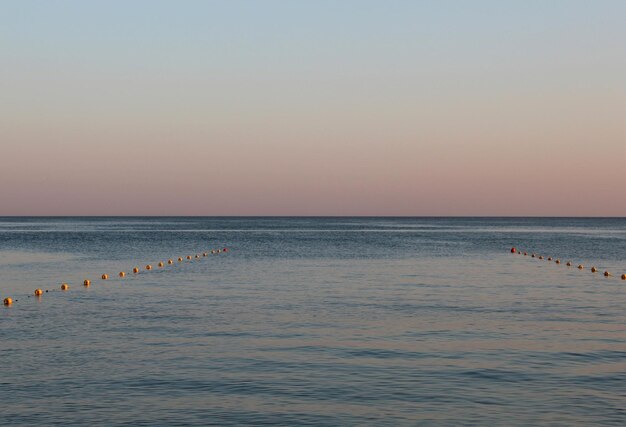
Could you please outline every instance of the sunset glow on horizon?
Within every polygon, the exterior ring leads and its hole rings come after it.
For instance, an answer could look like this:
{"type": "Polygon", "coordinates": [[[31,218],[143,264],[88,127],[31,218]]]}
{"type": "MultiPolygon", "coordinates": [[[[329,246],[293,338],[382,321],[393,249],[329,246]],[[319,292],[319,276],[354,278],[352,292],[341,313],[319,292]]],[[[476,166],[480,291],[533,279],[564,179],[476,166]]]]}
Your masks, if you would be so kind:
{"type": "Polygon", "coordinates": [[[231,1],[42,2],[29,0],[3,3],[0,25],[0,215],[173,215],[626,216],[626,2],[617,1],[496,2],[385,1],[231,1]]]}

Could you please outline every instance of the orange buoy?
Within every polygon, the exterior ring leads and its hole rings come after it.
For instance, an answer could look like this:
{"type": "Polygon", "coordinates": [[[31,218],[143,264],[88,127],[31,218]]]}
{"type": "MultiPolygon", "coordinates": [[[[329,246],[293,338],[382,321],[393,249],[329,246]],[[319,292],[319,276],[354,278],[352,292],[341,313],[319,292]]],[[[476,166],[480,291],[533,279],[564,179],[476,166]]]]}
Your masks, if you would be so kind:
{"type": "Polygon", "coordinates": [[[606,277],[612,276],[612,275],[609,271],[605,271],[604,274],[605,278],[606,277]]]}
{"type": "Polygon", "coordinates": [[[622,280],[626,280],[626,274],[622,274],[621,277],[622,280]]]}
{"type": "Polygon", "coordinates": [[[106,280],[108,279],[108,275],[106,274],[102,274],[102,280],[106,280]]]}
{"type": "Polygon", "coordinates": [[[547,259],[548,261],[552,261],[552,257],[548,257],[547,259]]]}
{"type": "Polygon", "coordinates": [[[147,270],[151,270],[152,268],[153,267],[149,264],[147,265],[146,265],[145,269],[147,270]]]}
{"type": "Polygon", "coordinates": [[[538,258],[541,260],[545,259],[544,258],[544,257],[540,255],[538,258]]]}
{"type": "Polygon", "coordinates": [[[91,283],[91,281],[87,279],[85,279],[83,283],[83,284],[85,287],[89,287],[91,283]]]}
{"type": "Polygon", "coordinates": [[[119,277],[123,277],[121,278],[125,277],[126,273],[122,271],[123,272],[119,272],[119,277]]]}
{"type": "Polygon", "coordinates": [[[168,264],[171,264],[169,265],[173,264],[173,260],[172,259],[168,259],[168,264]]]}
{"type": "Polygon", "coordinates": [[[186,258],[189,260],[193,259],[192,258],[189,254],[186,258]]]}
{"type": "Polygon", "coordinates": [[[69,289],[69,285],[65,283],[64,283],[62,284],[61,285],[61,290],[66,291],[69,289]]]}
{"type": "Polygon", "coordinates": [[[561,263],[559,259],[555,260],[556,265],[557,264],[560,264],[561,263]]]}
{"type": "Polygon", "coordinates": [[[584,266],[581,264],[579,264],[577,268],[580,269],[584,269],[584,266]]]}
{"type": "Polygon", "coordinates": [[[592,266],[591,268],[591,272],[593,272],[593,273],[597,272],[597,270],[595,266],[592,266]]]}
{"type": "Polygon", "coordinates": [[[134,267],[133,269],[133,273],[137,273],[139,272],[139,268],[138,267],[134,267]]]}
{"type": "Polygon", "coordinates": [[[163,267],[164,265],[164,263],[163,262],[159,262],[158,265],[158,267],[163,267]]]}
{"type": "Polygon", "coordinates": [[[6,297],[5,299],[4,297],[3,304],[6,306],[8,306],[12,305],[13,301],[12,298],[8,297],[6,297]]]}
{"type": "Polygon", "coordinates": [[[34,293],[35,296],[41,296],[43,293],[42,289],[39,289],[39,288],[35,290],[34,293]]]}
{"type": "Polygon", "coordinates": [[[183,260],[182,256],[181,258],[180,256],[178,259],[179,262],[182,262],[183,260]]]}
{"type": "Polygon", "coordinates": [[[569,260],[566,264],[566,266],[572,266],[572,264],[569,260]]]}

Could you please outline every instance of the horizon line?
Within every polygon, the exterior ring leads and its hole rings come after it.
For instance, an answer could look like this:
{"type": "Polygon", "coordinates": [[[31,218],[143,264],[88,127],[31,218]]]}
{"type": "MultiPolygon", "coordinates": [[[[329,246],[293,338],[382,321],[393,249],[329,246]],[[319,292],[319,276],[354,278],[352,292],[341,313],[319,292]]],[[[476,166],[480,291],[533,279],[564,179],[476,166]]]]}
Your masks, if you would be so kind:
{"type": "Polygon", "coordinates": [[[558,219],[567,218],[590,219],[626,219],[626,216],[576,216],[558,215],[554,216],[536,215],[523,215],[519,216],[515,215],[151,215],[146,215],[0,215],[0,218],[147,218],[250,218],[512,218],[533,218],[558,219]]]}

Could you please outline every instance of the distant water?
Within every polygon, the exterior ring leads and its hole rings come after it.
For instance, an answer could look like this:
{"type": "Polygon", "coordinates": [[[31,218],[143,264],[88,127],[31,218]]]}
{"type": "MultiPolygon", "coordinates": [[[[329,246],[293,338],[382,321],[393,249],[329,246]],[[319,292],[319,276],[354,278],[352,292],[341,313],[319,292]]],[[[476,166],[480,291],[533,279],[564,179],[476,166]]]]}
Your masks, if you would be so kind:
{"type": "Polygon", "coordinates": [[[626,271],[626,219],[520,218],[0,218],[0,297],[19,299],[11,308],[0,307],[0,425],[124,425],[221,425],[521,425],[581,426],[626,425],[626,282],[618,277],[626,271]],[[116,272],[225,246],[231,251],[119,279],[116,272]],[[507,252],[511,246],[563,260],[561,265],[507,252]],[[589,272],[590,265],[615,273],[611,279],[589,272]],[[26,297],[37,287],[51,290],[40,299],[26,297]],[[583,271],[564,265],[569,261],[586,264],[583,271]],[[70,283],[70,292],[57,291],[61,282],[70,283]],[[94,284],[85,290],[82,279],[91,278],[94,284]],[[113,277],[105,282],[98,278],[104,272],[113,277]]]}

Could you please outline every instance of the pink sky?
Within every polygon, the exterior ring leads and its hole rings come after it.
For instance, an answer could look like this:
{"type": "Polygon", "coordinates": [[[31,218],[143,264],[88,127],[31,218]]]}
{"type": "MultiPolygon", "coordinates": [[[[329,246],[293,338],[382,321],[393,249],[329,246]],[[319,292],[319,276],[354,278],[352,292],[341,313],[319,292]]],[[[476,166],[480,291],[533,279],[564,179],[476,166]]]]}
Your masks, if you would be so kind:
{"type": "MultiPolygon", "coordinates": [[[[600,9],[569,10],[564,3],[543,15],[520,16],[512,11],[499,10],[510,21],[500,24],[497,16],[478,27],[464,22],[466,12],[454,16],[456,33],[428,24],[428,15],[419,26],[409,3],[393,17],[363,11],[351,28],[320,21],[324,13],[295,22],[288,33],[271,33],[271,23],[247,25],[249,32],[230,33],[225,29],[189,31],[182,25],[165,30],[146,24],[135,32],[109,28],[106,19],[76,28],[70,21],[44,29],[25,37],[17,14],[3,37],[7,47],[1,65],[0,142],[0,215],[489,215],[626,216],[626,130],[625,37],[614,9],[620,3],[607,3],[600,9]]],[[[29,9],[18,16],[34,19],[29,9]]]]}

